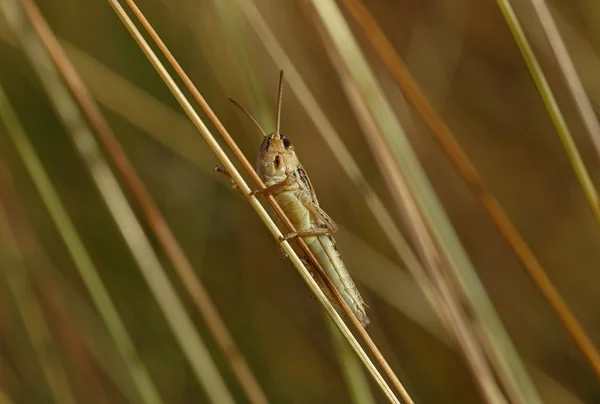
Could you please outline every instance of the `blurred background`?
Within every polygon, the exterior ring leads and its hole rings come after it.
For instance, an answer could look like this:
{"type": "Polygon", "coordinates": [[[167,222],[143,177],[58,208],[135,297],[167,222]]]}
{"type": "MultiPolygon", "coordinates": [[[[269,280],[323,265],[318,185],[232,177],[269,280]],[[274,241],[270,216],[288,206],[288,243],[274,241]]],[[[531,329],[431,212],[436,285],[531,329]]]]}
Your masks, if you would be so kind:
{"type": "MultiPolygon", "coordinates": [[[[90,403],[194,403],[211,401],[168,317],[178,318],[148,285],[141,263],[119,229],[137,218],[158,260],[148,267],[162,267],[235,403],[249,400],[195,304],[153,228],[105,147],[100,149],[133,209],[133,217],[113,215],[89,171],[90,157],[81,154],[55,108],[48,90],[24,49],[38,37],[23,37],[29,18],[16,16],[20,1],[3,0],[4,13],[0,18],[0,83],[5,93],[0,131],[0,265],[0,402],[29,403],[73,402],[90,403]],[[57,224],[55,204],[41,195],[52,186],[71,226],[57,224]],[[33,177],[23,143],[28,139],[41,164],[33,177]],[[131,345],[115,340],[117,313],[131,345]],[[97,304],[107,297],[116,310],[111,316],[97,304]],[[7,104],[23,128],[17,140],[7,104]],[[22,19],[21,32],[9,18],[22,19]],[[50,179],[43,187],[35,177],[50,179]]],[[[138,0],[138,5],[252,164],[262,136],[227,100],[233,97],[252,112],[268,133],[273,131],[279,69],[286,71],[281,131],[293,141],[323,208],[341,228],[335,240],[369,308],[369,333],[416,403],[485,403],[463,356],[415,281],[390,234],[408,228],[380,168],[381,156],[374,152],[337,61],[322,20],[311,1],[242,0],[138,0]],[[377,212],[389,213],[391,220],[382,224],[377,212]],[[341,140],[343,151],[331,138],[341,140]]],[[[280,258],[276,243],[245,198],[233,192],[227,179],[211,170],[219,162],[112,9],[108,1],[35,0],[39,8],[180,245],[239,351],[228,352],[229,359],[242,356],[270,403],[387,402],[346,345],[328,325],[320,305],[289,261],[280,258]],[[352,377],[365,381],[362,398],[357,398],[352,377]],[[352,365],[359,375],[347,376],[352,365]]],[[[594,344],[600,344],[600,247],[600,231],[551,118],[497,2],[474,0],[365,0],[364,5],[481,176],[594,344]]],[[[552,403],[600,403],[598,377],[511,248],[436,141],[428,125],[404,95],[359,24],[341,3],[337,4],[413,148],[543,402],[552,403]]],[[[600,3],[593,0],[547,2],[594,110],[600,107],[600,3]]],[[[540,63],[593,182],[600,185],[598,156],[540,23],[528,1],[514,1],[515,10],[540,63]]],[[[195,108],[214,135],[218,133],[200,108],[195,108]]],[[[234,156],[217,135],[230,158],[234,156]]]]}

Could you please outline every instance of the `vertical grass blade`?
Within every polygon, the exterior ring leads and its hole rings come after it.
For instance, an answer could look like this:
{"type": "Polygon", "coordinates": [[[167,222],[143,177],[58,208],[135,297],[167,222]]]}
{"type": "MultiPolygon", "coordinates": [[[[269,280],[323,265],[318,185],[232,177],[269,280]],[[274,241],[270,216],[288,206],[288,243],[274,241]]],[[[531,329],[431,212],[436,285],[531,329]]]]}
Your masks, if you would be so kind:
{"type": "Polygon", "coordinates": [[[349,347],[347,342],[338,331],[335,325],[329,318],[325,316],[325,321],[335,353],[341,368],[352,403],[357,404],[373,404],[376,402],[372,393],[363,369],[357,360],[356,356],[349,347]]]}
{"type": "MultiPolygon", "coordinates": [[[[584,164],[570,130],[554,96],[553,92],[548,82],[518,19],[509,1],[507,0],[497,0],[498,5],[508,25],[519,48],[541,97],[562,142],[569,159],[582,188],[597,223],[600,227],[600,200],[596,189],[584,164]]],[[[593,141],[596,147],[596,139],[593,137],[593,141]]]]}
{"type": "MultiPolygon", "coordinates": [[[[421,242],[416,244],[424,257],[423,261],[428,268],[431,277],[438,290],[435,296],[438,307],[446,326],[456,335],[460,346],[477,384],[487,401],[491,403],[505,403],[504,397],[479,341],[468,319],[462,312],[459,299],[447,284],[443,273],[446,269],[436,264],[435,249],[434,242],[429,235],[423,220],[414,200],[414,196],[409,192],[404,179],[392,174],[396,169],[393,163],[393,157],[383,151],[385,146],[381,141],[372,143],[373,151],[378,156],[377,161],[381,171],[386,173],[385,178],[400,215],[412,226],[413,237],[421,242]],[[425,248],[426,244],[432,247],[425,248]]],[[[363,131],[371,139],[382,139],[382,135],[366,104],[362,98],[358,87],[351,77],[345,65],[327,34],[321,26],[317,25],[331,60],[340,77],[344,91],[363,131]]]]}
{"type": "Polygon", "coordinates": [[[134,257],[169,325],[173,331],[198,381],[204,388],[211,401],[217,403],[234,403],[233,398],[214,363],[207,348],[200,338],[162,267],[143,230],[111,170],[101,153],[95,138],[78,110],[78,106],[61,80],[52,62],[31,30],[22,19],[21,10],[12,8],[13,15],[6,15],[21,39],[24,50],[39,76],[58,115],[62,119],[105,202],[134,257]]]}
{"type": "MultiPolygon", "coordinates": [[[[274,128],[273,110],[266,98],[263,91],[258,84],[253,65],[248,54],[249,41],[245,41],[245,35],[241,28],[242,23],[239,10],[232,1],[213,0],[212,4],[226,38],[232,57],[243,72],[248,89],[252,97],[252,111],[258,111],[258,122],[262,122],[262,126],[266,128],[274,128]]],[[[326,323],[332,344],[336,353],[350,395],[354,403],[374,404],[374,399],[359,360],[336,329],[330,319],[326,317],[326,323]]]]}
{"type": "Polygon", "coordinates": [[[155,404],[162,403],[157,391],[136,351],[123,323],[105,288],[96,268],[92,260],[68,215],[66,210],[43,167],[41,162],[16,115],[9,103],[2,87],[0,85],[0,116],[4,122],[12,139],[58,230],[95,304],[131,374],[144,403],[155,404]]]}
{"type": "Polygon", "coordinates": [[[489,354],[497,365],[497,370],[510,396],[515,402],[528,403],[541,403],[540,399],[520,359],[498,317],[473,267],[440,203],[408,141],[405,133],[379,86],[339,8],[333,0],[319,0],[312,3],[322,23],[349,71],[352,78],[356,83],[365,102],[385,138],[395,161],[408,183],[408,187],[415,197],[418,208],[423,214],[430,229],[449,265],[472,309],[485,337],[489,354]]]}
{"type": "Polygon", "coordinates": [[[331,149],[333,158],[337,160],[344,171],[360,193],[377,222],[394,248],[399,258],[401,258],[434,309],[438,312],[438,303],[431,282],[425,272],[422,265],[406,239],[396,225],[392,216],[365,177],[358,163],[353,157],[336,129],[321,107],[292,61],[279,42],[269,25],[256,6],[251,0],[235,0],[238,6],[261,40],[274,62],[284,69],[291,89],[295,94],[327,145],[331,149]]]}
{"type": "Polygon", "coordinates": [[[97,136],[104,146],[139,205],[144,216],[166,253],[174,268],[193,299],[196,307],[228,362],[250,401],[256,404],[264,404],[268,402],[266,397],[219,314],[208,293],[200,281],[188,259],[143,183],[127,158],[110,127],[56,39],[34,3],[30,0],[21,0],[34,28],[82,109],[83,113],[94,128],[97,136]]]}
{"type": "MultiPolygon", "coordinates": [[[[117,0],[108,0],[118,16],[131,34],[193,123],[223,164],[225,168],[273,236],[278,241],[290,260],[344,336],[349,342],[390,402],[399,402],[381,375],[310,274],[288,241],[281,241],[282,233],[254,195],[245,181],[184,95],[117,0]]],[[[154,40],[210,118],[253,180],[262,189],[266,188],[255,171],[204,99],[137,7],[133,1],[127,1],[154,40]]],[[[403,387],[365,330],[361,327],[360,323],[331,282],[328,285],[352,323],[393,382],[395,387],[402,391],[403,387]]],[[[296,231],[272,196],[266,198],[290,231],[296,231]]],[[[310,251],[303,240],[299,238],[298,243],[323,277],[324,271],[310,251]]]]}
{"type": "Polygon", "coordinates": [[[586,358],[600,376],[600,354],[548,276],[546,272],[515,226],[510,220],[500,205],[484,184],[482,178],[459,145],[451,131],[421,91],[412,76],[363,3],[359,0],[341,0],[343,4],[362,29],[364,33],[400,87],[428,125],[440,145],[461,175],[473,194],[480,202],[500,232],[518,257],[586,358]]]}
{"type": "MultiPolygon", "coordinates": [[[[11,232],[5,207],[0,203],[0,258],[0,266],[15,304],[24,324],[51,392],[56,403],[74,404],[76,400],[69,382],[67,374],[61,361],[59,351],[34,289],[23,259],[22,252],[19,247],[11,232]]],[[[0,181],[4,181],[7,177],[1,176],[0,181]]]]}
{"type": "Polygon", "coordinates": [[[531,4],[540,23],[545,33],[558,65],[564,77],[585,126],[596,151],[597,156],[600,157],[600,125],[591,103],[588,97],[564,42],[547,4],[546,0],[530,0],[531,4]]]}

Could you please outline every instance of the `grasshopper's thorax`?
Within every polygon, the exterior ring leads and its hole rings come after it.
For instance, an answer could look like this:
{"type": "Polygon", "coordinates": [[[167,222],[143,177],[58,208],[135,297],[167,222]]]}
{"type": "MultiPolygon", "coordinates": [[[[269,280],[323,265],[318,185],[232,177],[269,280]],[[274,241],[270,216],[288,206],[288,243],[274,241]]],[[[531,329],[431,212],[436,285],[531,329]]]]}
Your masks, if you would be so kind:
{"type": "Polygon", "coordinates": [[[257,160],[256,168],[259,175],[267,187],[271,185],[280,183],[286,179],[291,173],[297,169],[299,162],[296,156],[293,144],[289,138],[287,138],[282,134],[273,133],[263,139],[257,160]]]}

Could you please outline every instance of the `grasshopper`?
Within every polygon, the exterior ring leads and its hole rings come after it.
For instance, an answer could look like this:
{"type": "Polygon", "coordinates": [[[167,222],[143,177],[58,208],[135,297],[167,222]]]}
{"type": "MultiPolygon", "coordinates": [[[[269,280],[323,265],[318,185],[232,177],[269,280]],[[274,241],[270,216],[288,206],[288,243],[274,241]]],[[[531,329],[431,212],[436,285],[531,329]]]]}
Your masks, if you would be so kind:
{"type": "MultiPolygon", "coordinates": [[[[283,71],[280,71],[275,132],[268,135],[256,120],[243,106],[231,99],[229,100],[243,111],[252,121],[264,137],[261,145],[256,164],[256,171],[267,188],[253,191],[253,195],[268,193],[274,196],[277,202],[291,221],[297,231],[283,236],[280,241],[301,237],[305,242],[337,289],[364,327],[370,322],[366,314],[366,306],[339,253],[332,235],[338,230],[338,226],[321,208],[310,180],[296,154],[294,145],[290,139],[280,132],[280,123],[283,87],[283,71]]],[[[337,303],[329,289],[305,257],[303,261],[318,284],[331,302],[337,303]]],[[[228,175],[228,173],[216,166],[215,170],[228,175]]]]}

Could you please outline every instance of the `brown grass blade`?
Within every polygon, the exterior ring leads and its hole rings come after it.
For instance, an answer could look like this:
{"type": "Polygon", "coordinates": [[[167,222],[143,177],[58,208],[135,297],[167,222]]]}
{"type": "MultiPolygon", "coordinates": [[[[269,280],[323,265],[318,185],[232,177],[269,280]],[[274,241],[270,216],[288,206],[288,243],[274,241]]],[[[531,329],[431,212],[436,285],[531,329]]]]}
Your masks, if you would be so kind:
{"type": "Polygon", "coordinates": [[[478,199],[500,232],[516,254],[575,342],[597,374],[600,375],[600,354],[546,273],[544,269],[519,232],[492,194],[487,189],[480,175],[456,140],[452,132],[422,92],[394,48],[367,9],[360,0],[341,0],[341,2],[362,29],[364,34],[390,72],[392,76],[427,124],[442,148],[446,153],[472,192],[478,199]]]}
{"type": "Polygon", "coordinates": [[[130,163],[110,127],[46,22],[33,1],[29,0],[21,0],[24,7],[32,23],[40,38],[93,128],[95,133],[103,144],[139,205],[141,210],[180,278],[190,294],[198,310],[250,401],[259,404],[269,402],[233,339],[206,290],[195,273],[189,261],[148,191],[130,163]]]}
{"type": "MultiPolygon", "coordinates": [[[[382,90],[343,14],[333,0],[312,0],[312,5],[321,23],[354,82],[364,103],[381,131],[364,133],[383,172],[389,181],[391,191],[397,194],[406,213],[405,217],[410,225],[413,236],[429,269],[439,271],[435,279],[439,287],[449,289],[448,297],[452,294],[453,304],[472,328],[477,329],[477,334],[509,397],[516,402],[531,403],[540,402],[537,392],[494,308],[469,257],[463,247],[408,140],[404,129],[382,90]]],[[[473,348],[473,344],[465,344],[465,348],[473,348]]]]}
{"type": "MultiPolygon", "coordinates": [[[[0,203],[0,257],[0,269],[7,283],[10,294],[20,315],[53,398],[56,403],[75,404],[76,400],[49,324],[44,314],[39,300],[33,288],[33,284],[28,272],[25,268],[23,253],[10,227],[8,213],[3,203],[0,203]]],[[[0,182],[6,181],[7,177],[4,172],[0,171],[0,182]]]]}
{"type": "Polygon", "coordinates": [[[117,226],[162,312],[167,323],[173,332],[199,384],[203,386],[211,401],[222,403],[234,403],[233,398],[207,347],[194,326],[175,290],[165,273],[163,266],[153,249],[108,163],[103,156],[93,134],[79,110],[77,102],[61,79],[52,61],[39,41],[35,32],[28,24],[18,3],[14,2],[12,8],[6,7],[5,11],[21,41],[22,47],[39,77],[55,111],[66,127],[99,192],[114,219],[117,226]]]}
{"type": "MultiPolygon", "coordinates": [[[[488,362],[477,336],[469,320],[462,312],[459,298],[447,284],[444,274],[447,270],[435,263],[438,259],[435,250],[435,243],[428,232],[421,212],[416,203],[403,178],[393,178],[394,165],[393,158],[383,152],[385,144],[373,141],[373,148],[377,153],[379,163],[382,171],[386,172],[386,180],[389,184],[397,208],[401,217],[411,224],[415,239],[421,240],[422,245],[434,247],[419,247],[422,255],[429,257],[423,260],[438,290],[437,301],[443,319],[448,327],[455,336],[471,371],[473,377],[487,401],[491,403],[502,403],[506,402],[500,387],[496,382],[494,373],[488,362]]],[[[318,16],[314,16],[316,20],[315,24],[320,34],[331,61],[338,73],[344,90],[352,108],[364,133],[376,138],[382,138],[379,127],[371,115],[367,106],[360,95],[360,91],[339,55],[327,33],[318,21],[318,16]]]]}
{"type": "MultiPolygon", "coordinates": [[[[200,119],[148,45],[120,5],[116,0],[109,0],[111,5],[173,93],[179,102],[215,152],[240,189],[246,196],[255,210],[274,236],[279,240],[282,234],[255,197],[250,194],[250,189],[241,176],[200,119]]],[[[398,402],[386,383],[321,290],[303,265],[301,261],[288,242],[284,241],[280,245],[289,256],[292,262],[323,305],[340,330],[351,344],[390,401],[398,402]]],[[[265,189],[264,185],[248,161],[239,149],[231,137],[190,80],[144,17],[134,3],[127,0],[153,38],[174,67],[179,75],[215,125],[246,170],[260,189],[265,189]]],[[[299,244],[331,289],[342,308],[385,371],[407,402],[412,402],[406,393],[402,385],[356,317],[341,297],[313,255],[307,247],[303,240],[299,239],[299,244]]],[[[272,196],[268,196],[268,201],[285,224],[289,231],[295,231],[292,225],[272,196]]]]}

